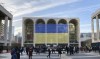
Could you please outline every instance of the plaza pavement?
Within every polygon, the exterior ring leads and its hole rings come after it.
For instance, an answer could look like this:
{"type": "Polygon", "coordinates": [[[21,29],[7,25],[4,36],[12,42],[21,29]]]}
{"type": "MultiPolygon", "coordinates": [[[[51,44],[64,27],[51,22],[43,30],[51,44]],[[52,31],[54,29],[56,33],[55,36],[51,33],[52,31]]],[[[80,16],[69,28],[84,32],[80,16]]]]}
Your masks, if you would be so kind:
{"type": "Polygon", "coordinates": [[[63,54],[62,57],[62,59],[66,59],[64,58],[71,59],[100,59],[100,57],[99,53],[89,52],[91,53],[80,52],[82,53],[71,55],[67,55],[63,54]]]}
{"type": "MultiPolygon", "coordinates": [[[[51,58],[47,58],[47,53],[43,54],[45,53],[37,54],[36,56],[35,52],[32,57],[34,59],[100,59],[100,55],[97,53],[92,52],[90,53],[84,53],[82,52],[78,54],[70,55],[62,54],[61,58],[60,56],[59,58],[58,54],[53,54],[52,53],[51,58]]],[[[0,59],[11,59],[11,57],[10,53],[2,53],[4,54],[0,54],[0,59]]],[[[23,53],[23,55],[21,55],[21,59],[28,59],[28,55],[27,57],[26,53],[23,53]]]]}

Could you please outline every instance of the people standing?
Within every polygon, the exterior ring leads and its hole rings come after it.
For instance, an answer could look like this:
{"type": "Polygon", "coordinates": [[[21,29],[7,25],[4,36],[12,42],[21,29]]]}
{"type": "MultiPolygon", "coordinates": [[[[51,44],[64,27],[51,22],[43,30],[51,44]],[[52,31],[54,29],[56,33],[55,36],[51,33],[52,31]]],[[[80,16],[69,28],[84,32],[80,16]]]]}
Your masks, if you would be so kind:
{"type": "Polygon", "coordinates": [[[79,53],[79,47],[75,47],[75,53],[79,53]]]}

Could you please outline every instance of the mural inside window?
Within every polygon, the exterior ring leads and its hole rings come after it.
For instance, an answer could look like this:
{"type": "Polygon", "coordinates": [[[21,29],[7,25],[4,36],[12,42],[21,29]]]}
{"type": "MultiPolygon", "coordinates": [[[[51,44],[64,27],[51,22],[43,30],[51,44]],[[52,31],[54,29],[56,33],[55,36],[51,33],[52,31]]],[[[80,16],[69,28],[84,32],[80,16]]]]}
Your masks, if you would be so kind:
{"type": "Polygon", "coordinates": [[[33,31],[34,26],[33,28],[33,22],[28,20],[26,23],[26,30],[25,28],[26,32],[26,39],[27,41],[31,40],[32,42],[33,38],[34,33],[33,35],[33,33],[34,29],[33,31]]]}
{"type": "Polygon", "coordinates": [[[77,27],[76,24],[77,24],[75,20],[73,20],[73,21],[69,23],[69,35],[70,43],[78,43],[77,37],[77,33],[76,28],[77,27]],[[75,22],[75,23],[74,24],[74,22],[75,22]]]}

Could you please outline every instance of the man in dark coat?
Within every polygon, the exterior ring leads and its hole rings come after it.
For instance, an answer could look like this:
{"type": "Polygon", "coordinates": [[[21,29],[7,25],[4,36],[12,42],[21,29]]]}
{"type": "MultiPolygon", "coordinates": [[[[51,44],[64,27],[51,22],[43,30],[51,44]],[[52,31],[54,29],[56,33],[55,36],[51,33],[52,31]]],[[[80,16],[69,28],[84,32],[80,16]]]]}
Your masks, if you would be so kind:
{"type": "Polygon", "coordinates": [[[69,52],[69,48],[70,47],[66,46],[67,55],[69,52]]]}
{"type": "Polygon", "coordinates": [[[26,53],[28,56],[29,47],[26,47],[26,53]]]}
{"type": "Polygon", "coordinates": [[[70,46],[70,54],[71,56],[74,52],[74,49],[73,51],[74,47],[72,46],[70,46]]]}
{"type": "Polygon", "coordinates": [[[61,48],[58,48],[58,56],[62,57],[61,56],[62,52],[61,48]]]}
{"type": "Polygon", "coordinates": [[[32,55],[33,51],[32,47],[29,48],[29,54],[28,52],[29,56],[29,59],[32,59],[32,55]]]}
{"type": "Polygon", "coordinates": [[[17,59],[20,59],[20,48],[17,47],[16,50],[17,59]]]}
{"type": "Polygon", "coordinates": [[[50,59],[51,51],[49,47],[48,52],[47,58],[49,56],[50,59]]]}

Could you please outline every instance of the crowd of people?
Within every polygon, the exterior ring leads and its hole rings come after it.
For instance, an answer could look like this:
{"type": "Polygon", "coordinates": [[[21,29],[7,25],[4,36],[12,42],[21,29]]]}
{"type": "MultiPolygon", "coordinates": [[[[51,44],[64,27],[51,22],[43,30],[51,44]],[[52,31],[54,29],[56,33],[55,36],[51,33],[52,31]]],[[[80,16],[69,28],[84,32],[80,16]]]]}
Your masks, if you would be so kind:
{"type": "Polygon", "coordinates": [[[91,51],[95,52],[99,52],[100,55],[100,47],[98,46],[94,46],[90,47],[86,46],[85,47],[81,47],[80,50],[86,52],[91,52],[91,51]]]}
{"type": "Polygon", "coordinates": [[[68,47],[66,46],[62,48],[62,46],[52,47],[48,46],[50,47],[42,46],[35,46],[37,47],[29,46],[31,47],[27,46],[29,47],[18,47],[12,48],[11,53],[11,57],[12,55],[11,59],[20,59],[20,55],[24,55],[23,54],[24,51],[29,57],[29,59],[32,59],[33,50],[36,54],[44,53],[48,53],[47,57],[50,58],[51,54],[59,54],[57,55],[61,57],[61,54],[67,52],[67,54],[73,55],[71,54],[78,53],[79,52],[79,48],[78,47],[70,46],[68,47]]]}
{"type": "Polygon", "coordinates": [[[47,57],[48,58],[52,57],[51,56],[51,54],[58,54],[59,57],[61,57],[61,54],[64,53],[68,54],[69,55],[73,55],[77,53],[79,53],[79,49],[81,51],[88,52],[95,51],[93,52],[98,52],[98,50],[100,54],[100,47],[90,47],[92,48],[85,46],[85,48],[81,47],[80,49],[78,46],[74,46],[70,45],[68,48],[68,46],[62,47],[63,46],[52,47],[48,46],[50,47],[43,46],[39,46],[33,47],[35,46],[22,47],[18,47],[12,48],[11,53],[11,57],[12,55],[11,59],[20,59],[20,55],[23,55],[23,52],[27,54],[26,55],[30,56],[29,57],[29,59],[32,59],[33,52],[34,50],[34,53],[38,54],[43,53],[47,53],[48,54],[47,57]]]}

